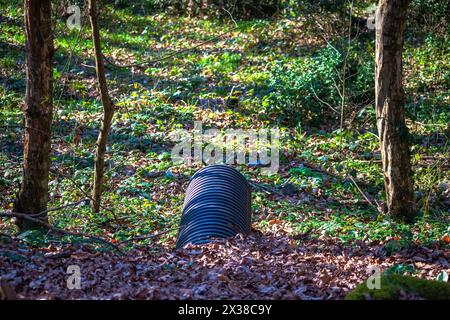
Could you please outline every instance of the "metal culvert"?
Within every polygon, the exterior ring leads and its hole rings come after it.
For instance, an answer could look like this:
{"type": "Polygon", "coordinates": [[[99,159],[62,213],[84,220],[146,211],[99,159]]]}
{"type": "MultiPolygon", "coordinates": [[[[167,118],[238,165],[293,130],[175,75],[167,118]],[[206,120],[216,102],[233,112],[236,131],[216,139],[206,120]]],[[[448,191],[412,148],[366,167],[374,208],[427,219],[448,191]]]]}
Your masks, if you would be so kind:
{"type": "Polygon", "coordinates": [[[247,234],[250,232],[251,219],[251,188],[244,176],[235,169],[229,166],[223,165],[210,165],[196,172],[191,179],[187,189],[176,247],[179,248],[188,243],[199,244],[208,242],[210,238],[226,238],[234,236],[238,233],[247,234]]]}

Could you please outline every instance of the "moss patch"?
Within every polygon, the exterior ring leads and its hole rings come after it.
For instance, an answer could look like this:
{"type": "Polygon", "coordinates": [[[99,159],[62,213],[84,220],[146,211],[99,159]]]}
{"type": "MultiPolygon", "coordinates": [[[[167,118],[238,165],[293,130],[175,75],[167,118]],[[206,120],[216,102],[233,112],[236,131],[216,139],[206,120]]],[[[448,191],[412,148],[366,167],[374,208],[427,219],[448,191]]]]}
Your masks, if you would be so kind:
{"type": "Polygon", "coordinates": [[[363,300],[367,299],[388,300],[398,300],[402,295],[413,296],[419,298],[430,300],[450,300],[450,284],[443,282],[423,279],[409,276],[393,275],[382,275],[381,280],[381,289],[368,289],[365,282],[359,285],[346,296],[345,300],[363,300]]]}

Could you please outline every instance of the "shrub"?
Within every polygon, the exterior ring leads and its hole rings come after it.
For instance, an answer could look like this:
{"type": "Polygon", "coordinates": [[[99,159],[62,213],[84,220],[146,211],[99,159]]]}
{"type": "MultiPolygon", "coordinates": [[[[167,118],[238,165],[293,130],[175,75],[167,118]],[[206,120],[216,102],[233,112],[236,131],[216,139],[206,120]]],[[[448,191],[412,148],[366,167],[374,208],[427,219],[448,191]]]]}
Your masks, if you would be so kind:
{"type": "Polygon", "coordinates": [[[323,108],[317,97],[327,101],[330,105],[337,105],[339,100],[339,93],[334,84],[338,81],[338,72],[342,59],[341,54],[335,50],[330,45],[322,50],[313,58],[300,58],[295,60],[292,64],[288,65],[276,63],[272,71],[272,76],[268,78],[266,85],[269,94],[263,98],[263,106],[265,109],[265,114],[270,118],[277,117],[278,121],[283,123],[294,124],[309,122],[316,122],[324,116],[323,108]]]}
{"type": "MultiPolygon", "coordinates": [[[[266,81],[266,95],[262,99],[262,105],[264,109],[264,115],[269,119],[288,125],[297,125],[305,124],[315,126],[333,122],[337,125],[342,101],[343,65],[346,49],[343,38],[342,42],[333,46],[329,45],[317,52],[314,56],[297,58],[288,64],[280,62],[276,63],[272,69],[271,74],[266,81]]],[[[373,109],[374,93],[374,59],[373,45],[371,43],[351,45],[347,59],[345,74],[345,88],[344,119],[354,119],[350,114],[364,115],[371,115],[366,109],[373,109]]]]}

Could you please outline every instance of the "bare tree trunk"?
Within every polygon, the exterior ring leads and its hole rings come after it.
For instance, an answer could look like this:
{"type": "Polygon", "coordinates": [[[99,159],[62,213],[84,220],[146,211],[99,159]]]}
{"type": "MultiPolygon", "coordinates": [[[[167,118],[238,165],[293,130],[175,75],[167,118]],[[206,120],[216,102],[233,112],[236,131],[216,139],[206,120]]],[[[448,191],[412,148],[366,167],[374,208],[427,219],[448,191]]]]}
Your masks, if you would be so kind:
{"type": "Polygon", "coordinates": [[[380,140],[383,170],[387,200],[388,213],[393,217],[409,221],[413,219],[415,212],[415,205],[413,193],[412,171],[410,161],[409,138],[408,130],[405,124],[405,99],[402,84],[402,56],[407,10],[410,0],[381,0],[378,10],[377,17],[376,48],[376,102],[377,124],[380,140]]]}
{"type": "Polygon", "coordinates": [[[96,67],[96,71],[101,97],[104,112],[100,132],[97,141],[94,172],[94,185],[91,203],[92,211],[96,213],[99,212],[101,202],[102,186],[104,174],[104,159],[108,135],[111,127],[112,120],[114,113],[114,106],[108,92],[102,53],[101,54],[100,35],[98,24],[98,16],[96,0],[89,0],[89,12],[92,31],[92,36],[94,48],[96,67]]]}
{"type": "MultiPolygon", "coordinates": [[[[36,1],[32,0],[25,0],[24,5],[24,15],[26,39],[25,49],[26,53],[26,89],[24,113],[25,117],[25,128],[23,174],[21,188],[15,201],[13,211],[28,214],[35,214],[47,210],[51,141],[51,127],[53,107],[52,95],[53,91],[52,66],[52,59],[54,52],[53,37],[51,23],[51,0],[36,1]]],[[[41,227],[40,225],[18,218],[17,223],[20,232],[30,229],[41,227]]],[[[40,219],[46,222],[48,215],[44,214],[40,219]]]]}
{"type": "Polygon", "coordinates": [[[194,15],[194,9],[195,11],[194,6],[194,0],[189,0],[187,5],[187,9],[188,15],[189,17],[193,17],[194,15]]]}
{"type": "Polygon", "coordinates": [[[202,17],[207,15],[208,14],[207,10],[209,9],[209,1],[207,0],[201,0],[200,12],[202,17]]]}

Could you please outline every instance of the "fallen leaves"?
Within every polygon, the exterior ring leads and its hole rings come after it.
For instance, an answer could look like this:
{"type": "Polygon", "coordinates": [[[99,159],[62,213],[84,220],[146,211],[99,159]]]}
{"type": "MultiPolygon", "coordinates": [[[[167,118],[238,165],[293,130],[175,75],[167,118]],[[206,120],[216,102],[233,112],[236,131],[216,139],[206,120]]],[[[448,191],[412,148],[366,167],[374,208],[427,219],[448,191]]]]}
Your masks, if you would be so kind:
{"type": "Polygon", "coordinates": [[[388,258],[381,243],[360,243],[356,246],[339,244],[334,238],[309,239],[297,244],[296,240],[286,236],[262,235],[258,232],[244,238],[240,235],[230,240],[221,239],[205,245],[189,245],[179,250],[151,253],[146,248],[134,249],[124,256],[94,250],[90,247],[69,246],[24,250],[14,241],[2,248],[2,252],[20,252],[24,259],[11,259],[10,255],[0,254],[0,277],[8,281],[20,297],[28,299],[302,299],[307,300],[344,298],[346,293],[368,277],[367,269],[369,265],[385,270],[397,264],[413,263],[418,276],[431,279],[450,272],[449,251],[439,247],[419,247],[401,250],[388,258]],[[67,266],[80,265],[82,290],[67,290],[67,266]]]}
{"type": "Polygon", "coordinates": [[[447,235],[443,237],[442,240],[443,241],[448,244],[450,244],[450,236],[447,235]]]}

